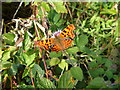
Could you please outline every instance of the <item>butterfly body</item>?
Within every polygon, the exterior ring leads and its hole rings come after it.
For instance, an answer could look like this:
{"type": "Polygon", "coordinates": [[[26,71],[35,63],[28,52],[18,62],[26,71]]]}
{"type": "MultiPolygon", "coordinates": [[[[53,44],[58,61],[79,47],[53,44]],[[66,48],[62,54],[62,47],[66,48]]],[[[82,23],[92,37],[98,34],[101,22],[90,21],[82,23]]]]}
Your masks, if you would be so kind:
{"type": "Polygon", "coordinates": [[[35,44],[38,46],[47,50],[59,52],[57,51],[63,51],[61,50],[68,49],[66,48],[73,46],[70,44],[74,41],[72,40],[75,36],[73,32],[73,31],[75,28],[73,24],[70,25],[67,26],[69,27],[67,27],[61,32],[58,33],[60,34],[56,33],[55,32],[54,37],[48,39],[37,41],[35,41],[35,44]]]}

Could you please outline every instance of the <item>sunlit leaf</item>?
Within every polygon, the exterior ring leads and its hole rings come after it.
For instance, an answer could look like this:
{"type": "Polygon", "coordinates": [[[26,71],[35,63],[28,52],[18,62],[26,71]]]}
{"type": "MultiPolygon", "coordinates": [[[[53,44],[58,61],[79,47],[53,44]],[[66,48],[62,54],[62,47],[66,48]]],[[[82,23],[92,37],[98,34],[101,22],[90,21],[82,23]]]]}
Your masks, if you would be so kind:
{"type": "Polygon", "coordinates": [[[104,9],[104,10],[99,13],[102,14],[109,14],[116,15],[117,11],[116,13],[116,10],[108,9],[104,9]]]}
{"type": "Polygon", "coordinates": [[[25,51],[29,50],[31,45],[31,41],[29,36],[27,32],[25,32],[23,44],[23,48],[25,51]]]}
{"type": "Polygon", "coordinates": [[[7,61],[2,61],[2,69],[7,69],[11,67],[11,62],[7,61]]]}
{"type": "Polygon", "coordinates": [[[75,54],[79,49],[78,47],[70,47],[72,48],[68,48],[66,51],[69,53],[75,54]]]}
{"type": "Polygon", "coordinates": [[[10,51],[5,51],[2,56],[2,60],[5,61],[9,59],[10,57],[10,51]]]}
{"type": "Polygon", "coordinates": [[[42,1],[40,5],[41,6],[47,11],[51,11],[50,10],[49,4],[43,1],[42,1]]]}
{"type": "Polygon", "coordinates": [[[6,44],[14,45],[14,42],[15,34],[11,33],[5,33],[4,35],[3,33],[4,42],[5,40],[6,44]]]}
{"type": "Polygon", "coordinates": [[[54,10],[55,8],[56,12],[61,13],[67,13],[67,11],[64,5],[63,6],[63,2],[59,2],[58,4],[58,2],[54,2],[54,10]]]}
{"type": "Polygon", "coordinates": [[[22,73],[22,78],[27,77],[25,76],[29,75],[29,69],[25,68],[23,74],[22,73]]]}
{"type": "Polygon", "coordinates": [[[50,65],[52,66],[55,65],[56,65],[61,61],[57,58],[52,58],[50,61],[50,65]]]}
{"type": "Polygon", "coordinates": [[[62,60],[58,65],[60,68],[64,70],[66,68],[67,71],[68,69],[68,63],[65,62],[65,60],[62,60]]]}
{"type": "Polygon", "coordinates": [[[75,84],[76,81],[74,80],[72,74],[71,75],[70,71],[68,71],[63,74],[58,82],[58,88],[73,88],[75,84]]]}

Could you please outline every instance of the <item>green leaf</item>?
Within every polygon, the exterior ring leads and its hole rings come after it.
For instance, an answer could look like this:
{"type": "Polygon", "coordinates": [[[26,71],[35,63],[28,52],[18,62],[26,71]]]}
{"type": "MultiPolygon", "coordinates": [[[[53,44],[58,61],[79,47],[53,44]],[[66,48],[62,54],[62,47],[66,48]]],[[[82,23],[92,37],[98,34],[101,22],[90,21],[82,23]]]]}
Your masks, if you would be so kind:
{"type": "Polygon", "coordinates": [[[96,70],[92,69],[93,70],[89,70],[90,73],[93,78],[100,76],[99,75],[98,71],[97,73],[96,70]]]}
{"type": "Polygon", "coordinates": [[[62,52],[51,52],[49,56],[52,58],[53,57],[60,57],[62,54],[62,52]]]}
{"type": "Polygon", "coordinates": [[[69,53],[74,54],[80,49],[77,47],[72,47],[70,49],[69,47],[66,51],[69,53]]]}
{"type": "Polygon", "coordinates": [[[23,53],[21,54],[22,58],[27,66],[29,66],[29,65],[33,63],[31,62],[33,62],[35,57],[35,53],[31,55],[28,56],[26,53],[23,53]]]}
{"type": "Polygon", "coordinates": [[[97,17],[98,13],[95,13],[90,20],[90,23],[92,26],[97,17]]]}
{"type": "Polygon", "coordinates": [[[52,66],[56,65],[61,61],[57,58],[52,58],[50,61],[50,66],[52,66]]]}
{"type": "Polygon", "coordinates": [[[113,77],[113,73],[110,71],[106,71],[105,74],[108,78],[109,79],[111,79],[113,77]]]}
{"type": "Polygon", "coordinates": [[[5,61],[9,59],[10,57],[10,51],[5,51],[2,56],[2,60],[5,61]]]}
{"type": "Polygon", "coordinates": [[[5,52],[0,50],[0,58],[2,58],[2,54],[5,52]]]}
{"type": "Polygon", "coordinates": [[[106,59],[105,66],[108,68],[110,68],[111,64],[112,66],[112,61],[106,59]]]}
{"type": "Polygon", "coordinates": [[[103,78],[99,77],[98,77],[94,78],[94,79],[90,81],[89,86],[88,84],[87,88],[105,88],[106,86],[107,85],[103,82],[105,82],[103,78]]]}
{"type": "Polygon", "coordinates": [[[99,56],[95,57],[97,61],[98,64],[104,64],[105,63],[107,59],[105,58],[100,57],[102,56],[99,56]]]}
{"type": "Polygon", "coordinates": [[[86,24],[87,19],[82,22],[82,26],[80,27],[84,28],[86,24]]]}
{"type": "Polygon", "coordinates": [[[32,76],[35,77],[36,73],[37,72],[39,76],[39,78],[42,78],[44,75],[44,70],[42,70],[42,69],[39,65],[35,64],[34,65],[34,66],[32,70],[32,76]]]}
{"type": "Polygon", "coordinates": [[[80,35],[78,38],[80,39],[77,39],[77,46],[82,47],[84,47],[88,42],[88,36],[84,35],[80,35]]]}
{"type": "Polygon", "coordinates": [[[5,40],[6,44],[14,45],[14,42],[15,34],[11,33],[5,33],[4,35],[3,33],[4,42],[5,40]]]}
{"type": "Polygon", "coordinates": [[[105,72],[103,68],[99,68],[97,69],[93,69],[89,71],[92,77],[97,77],[104,74],[104,72],[105,72]]]}
{"type": "Polygon", "coordinates": [[[76,78],[78,80],[82,81],[83,79],[83,73],[81,68],[79,67],[72,67],[70,70],[70,71],[74,78],[76,78]]]}
{"type": "Polygon", "coordinates": [[[104,70],[103,68],[99,68],[95,71],[100,75],[103,75],[105,71],[104,70]]]}
{"type": "Polygon", "coordinates": [[[26,89],[27,88],[34,89],[33,85],[19,85],[21,86],[17,87],[17,89],[26,89]]]}
{"type": "Polygon", "coordinates": [[[98,64],[94,61],[95,62],[91,62],[88,64],[89,68],[94,68],[98,66],[98,64]]]}
{"type": "Polygon", "coordinates": [[[99,13],[102,14],[109,14],[116,15],[117,11],[116,13],[116,10],[108,9],[104,9],[104,10],[99,13]]]}
{"type": "Polygon", "coordinates": [[[77,61],[77,59],[70,59],[65,61],[67,62],[65,63],[72,64],[73,66],[76,65],[77,61]]]}
{"type": "Polygon", "coordinates": [[[2,69],[7,69],[11,67],[11,62],[7,61],[2,61],[2,69]]]}
{"type": "Polygon", "coordinates": [[[50,11],[50,9],[49,4],[43,1],[39,4],[42,4],[39,6],[42,6],[46,11],[50,11]]]}
{"type": "Polygon", "coordinates": [[[53,19],[55,25],[59,20],[61,15],[59,14],[55,14],[54,18],[53,19]]]}
{"type": "Polygon", "coordinates": [[[56,87],[53,82],[52,83],[49,79],[45,78],[40,79],[42,78],[38,78],[37,82],[38,80],[37,87],[40,88],[56,88],[56,87]]]}
{"type": "Polygon", "coordinates": [[[25,32],[23,44],[23,48],[25,51],[29,50],[31,45],[31,41],[29,36],[27,32],[25,32]]]}
{"type": "Polygon", "coordinates": [[[14,51],[18,48],[15,46],[9,46],[8,50],[10,51],[14,51]]]}
{"type": "MultiPolygon", "coordinates": [[[[24,2],[26,7],[28,5],[29,5],[30,2],[24,2]]],[[[28,0],[26,0],[26,1],[27,1],[28,0]]]]}
{"type": "Polygon", "coordinates": [[[67,71],[68,69],[68,63],[65,62],[65,60],[62,60],[58,65],[60,68],[64,70],[66,68],[67,71]]]}
{"type": "Polygon", "coordinates": [[[56,2],[53,2],[54,6],[54,10],[55,9],[57,13],[67,13],[67,11],[64,5],[63,6],[63,2],[58,2],[60,3],[56,2]]]}
{"type": "Polygon", "coordinates": [[[18,70],[17,71],[17,67],[14,63],[8,71],[8,74],[12,76],[12,75],[16,75],[16,74],[18,70]]]}
{"type": "Polygon", "coordinates": [[[27,68],[25,68],[23,74],[22,73],[22,78],[27,77],[25,76],[29,75],[29,69],[27,68]]]}
{"type": "Polygon", "coordinates": [[[31,55],[29,55],[28,59],[26,59],[27,66],[29,66],[33,61],[35,57],[35,53],[31,55]]]}
{"type": "Polygon", "coordinates": [[[58,88],[73,88],[75,84],[75,80],[74,82],[73,77],[70,71],[68,71],[64,73],[61,77],[58,82],[58,88]]]}

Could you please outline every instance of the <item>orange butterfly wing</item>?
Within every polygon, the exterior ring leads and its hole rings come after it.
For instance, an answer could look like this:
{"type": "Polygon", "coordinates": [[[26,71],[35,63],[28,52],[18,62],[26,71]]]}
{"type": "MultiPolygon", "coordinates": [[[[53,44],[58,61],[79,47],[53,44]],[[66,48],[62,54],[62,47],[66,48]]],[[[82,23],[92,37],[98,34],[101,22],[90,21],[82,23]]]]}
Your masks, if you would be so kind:
{"type": "Polygon", "coordinates": [[[75,28],[73,24],[70,24],[72,25],[68,25],[58,36],[55,36],[55,38],[51,38],[43,40],[37,41],[35,41],[35,45],[36,45],[47,50],[56,51],[56,52],[66,49],[71,46],[73,46],[71,44],[73,40],[72,40],[75,36],[73,32],[73,31],[75,28]],[[66,37],[68,37],[72,38],[70,39],[66,37]]]}
{"type": "Polygon", "coordinates": [[[62,38],[64,38],[69,37],[73,39],[75,36],[73,32],[73,31],[75,28],[76,27],[72,24],[69,25],[61,32],[59,36],[62,38]]]}
{"type": "Polygon", "coordinates": [[[37,44],[37,46],[42,48],[48,50],[49,50],[49,48],[54,42],[53,38],[50,38],[48,39],[37,41],[34,42],[36,46],[37,44]]]}
{"type": "Polygon", "coordinates": [[[73,40],[69,39],[64,39],[63,41],[62,39],[60,43],[56,43],[52,45],[51,50],[52,51],[57,51],[55,52],[61,51],[65,49],[68,49],[66,48],[73,46],[71,44],[73,40]]]}

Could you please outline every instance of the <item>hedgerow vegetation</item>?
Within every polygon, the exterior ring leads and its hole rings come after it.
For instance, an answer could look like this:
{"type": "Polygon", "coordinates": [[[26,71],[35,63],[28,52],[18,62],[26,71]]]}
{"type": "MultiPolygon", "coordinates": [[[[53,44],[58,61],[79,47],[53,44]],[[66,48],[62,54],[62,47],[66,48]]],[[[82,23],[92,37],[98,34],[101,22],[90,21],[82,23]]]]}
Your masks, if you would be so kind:
{"type": "MultiPolygon", "coordinates": [[[[33,3],[25,2],[19,7],[23,7],[21,9],[16,8],[17,12],[13,12],[15,16],[21,11],[21,15],[25,7],[29,5],[32,9],[32,13],[31,17],[22,18],[18,17],[13,17],[8,23],[5,18],[2,21],[3,26],[2,29],[2,45],[0,53],[2,74],[1,75],[2,88],[72,88],[76,89],[81,88],[81,89],[86,88],[116,88],[120,87],[120,40],[119,34],[120,36],[119,24],[120,20],[119,19],[119,11],[118,9],[119,3],[113,2],[47,2],[41,1],[43,2],[35,2],[33,3]],[[73,40],[72,46],[65,50],[57,52],[52,52],[43,50],[38,47],[34,46],[34,41],[39,40],[43,40],[51,36],[55,31],[62,30],[68,25],[74,24],[76,28],[74,31],[75,37],[73,40]]],[[[28,14],[27,10],[25,14],[28,14]]]]}

